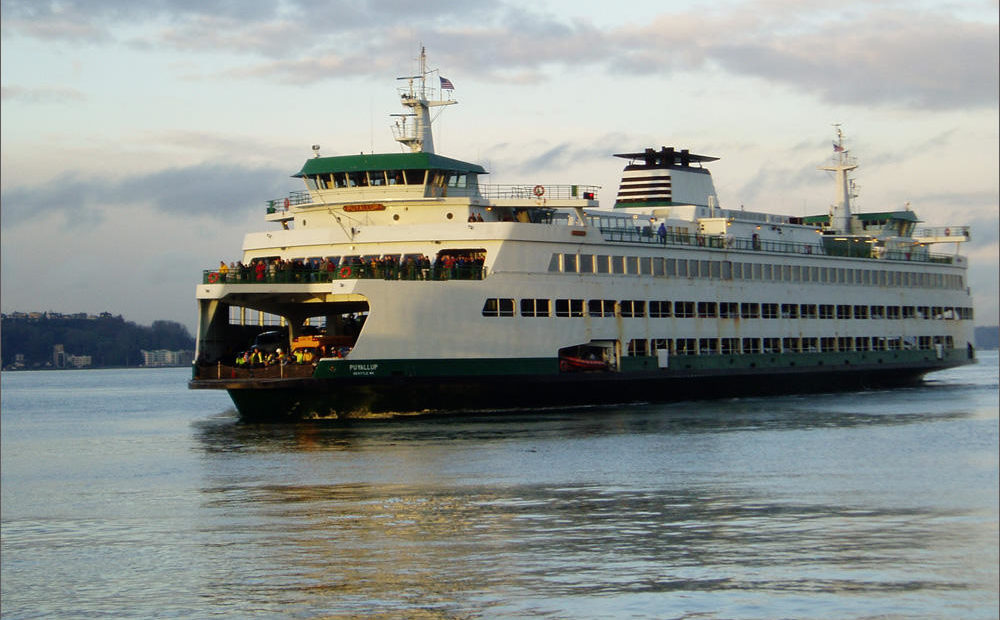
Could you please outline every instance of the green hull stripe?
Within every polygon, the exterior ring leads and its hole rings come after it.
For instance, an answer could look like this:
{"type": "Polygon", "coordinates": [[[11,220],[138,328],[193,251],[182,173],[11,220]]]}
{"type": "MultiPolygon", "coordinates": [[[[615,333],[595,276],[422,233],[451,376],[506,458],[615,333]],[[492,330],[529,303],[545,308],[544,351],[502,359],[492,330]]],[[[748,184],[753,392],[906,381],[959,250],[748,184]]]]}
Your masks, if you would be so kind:
{"type": "MultiPolygon", "coordinates": [[[[622,357],[621,373],[658,371],[662,372],[713,371],[744,369],[767,369],[864,366],[882,364],[953,364],[968,361],[968,353],[963,349],[944,350],[940,361],[934,350],[907,350],[885,351],[719,355],[676,355],[670,356],[667,369],[659,369],[656,356],[622,357]]],[[[433,359],[323,360],[318,363],[314,377],[320,378],[469,376],[540,375],[560,373],[558,359],[554,358],[433,359]]]]}

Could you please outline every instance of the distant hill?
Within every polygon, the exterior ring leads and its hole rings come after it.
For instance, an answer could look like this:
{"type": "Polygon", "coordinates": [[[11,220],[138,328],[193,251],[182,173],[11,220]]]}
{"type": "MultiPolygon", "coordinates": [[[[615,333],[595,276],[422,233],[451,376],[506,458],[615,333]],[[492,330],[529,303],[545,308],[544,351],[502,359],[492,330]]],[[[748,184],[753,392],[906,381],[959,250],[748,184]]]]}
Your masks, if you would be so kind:
{"type": "Polygon", "coordinates": [[[96,367],[119,367],[142,366],[146,361],[141,351],[194,351],[194,339],[183,324],[171,321],[154,321],[153,326],[141,326],[109,313],[99,315],[43,313],[18,313],[3,315],[0,327],[0,350],[3,368],[47,368],[61,366],[96,367]]]}
{"type": "Polygon", "coordinates": [[[977,349],[984,349],[995,350],[1000,348],[1000,326],[983,326],[974,328],[974,335],[975,345],[977,349]]]}

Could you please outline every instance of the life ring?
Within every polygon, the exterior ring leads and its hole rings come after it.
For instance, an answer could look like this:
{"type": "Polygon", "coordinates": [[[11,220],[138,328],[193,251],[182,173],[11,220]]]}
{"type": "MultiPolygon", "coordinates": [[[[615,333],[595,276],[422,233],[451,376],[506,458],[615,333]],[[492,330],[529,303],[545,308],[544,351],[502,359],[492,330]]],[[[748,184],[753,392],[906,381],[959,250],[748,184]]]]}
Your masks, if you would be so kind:
{"type": "Polygon", "coordinates": [[[218,282],[220,277],[219,273],[217,272],[210,272],[207,279],[208,283],[213,284],[218,282]]]}
{"type": "Polygon", "coordinates": [[[286,197],[284,200],[284,207],[286,211],[290,206],[290,202],[289,198],[286,197]]]}
{"type": "Polygon", "coordinates": [[[536,185],[533,189],[533,193],[536,197],[540,197],[544,195],[545,191],[545,188],[541,185],[536,185]]]}
{"type": "Polygon", "coordinates": [[[350,266],[343,266],[339,271],[339,277],[343,279],[348,278],[352,275],[352,271],[350,266]]]}

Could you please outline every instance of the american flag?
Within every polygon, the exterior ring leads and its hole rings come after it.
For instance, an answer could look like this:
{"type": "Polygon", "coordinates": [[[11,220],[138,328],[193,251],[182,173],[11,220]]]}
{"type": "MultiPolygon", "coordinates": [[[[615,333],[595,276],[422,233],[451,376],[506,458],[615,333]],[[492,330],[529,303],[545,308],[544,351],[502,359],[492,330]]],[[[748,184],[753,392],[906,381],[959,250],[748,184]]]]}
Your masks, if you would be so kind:
{"type": "Polygon", "coordinates": [[[454,90],[455,88],[452,82],[448,79],[444,77],[440,77],[441,89],[446,90],[454,90]]]}
{"type": "Polygon", "coordinates": [[[836,143],[833,143],[833,148],[834,152],[843,152],[844,148],[840,145],[836,143]]]}

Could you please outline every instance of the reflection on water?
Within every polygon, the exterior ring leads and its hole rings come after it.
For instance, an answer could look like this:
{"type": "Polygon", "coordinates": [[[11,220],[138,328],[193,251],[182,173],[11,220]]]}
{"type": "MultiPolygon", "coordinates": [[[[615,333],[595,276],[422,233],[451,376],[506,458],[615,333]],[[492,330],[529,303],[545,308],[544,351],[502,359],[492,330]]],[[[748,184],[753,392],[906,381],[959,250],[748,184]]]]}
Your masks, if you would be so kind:
{"type": "Polygon", "coordinates": [[[992,600],[996,571],[971,574],[965,567],[995,565],[997,550],[980,543],[996,539],[996,516],[970,507],[968,490],[941,489],[956,476],[967,475],[967,463],[953,463],[951,424],[974,423],[981,413],[969,398],[954,406],[960,388],[946,387],[857,394],[537,412],[378,421],[342,421],[284,425],[244,425],[231,418],[198,422],[193,431],[207,461],[203,501],[206,512],[226,516],[215,527],[231,528],[230,515],[241,515],[234,568],[211,587],[226,590],[246,581],[256,585],[246,595],[258,605],[294,605],[338,615],[385,613],[391,616],[436,617],[550,615],[572,617],[705,614],[737,617],[870,615],[872,609],[903,615],[977,616],[985,608],[959,602],[973,590],[992,600]]]}
{"type": "Polygon", "coordinates": [[[939,373],[925,386],[902,390],[572,410],[257,426],[239,423],[224,394],[185,390],[185,369],[2,374],[2,611],[4,617],[157,617],[444,618],[541,617],[752,618],[933,617],[996,618],[998,606],[998,373],[995,353],[988,364],[939,373]]]}

